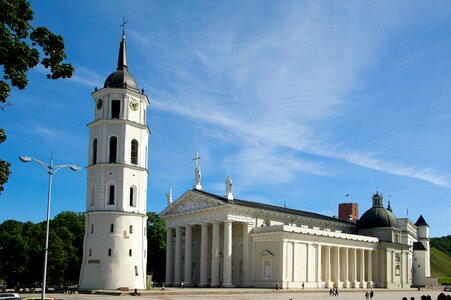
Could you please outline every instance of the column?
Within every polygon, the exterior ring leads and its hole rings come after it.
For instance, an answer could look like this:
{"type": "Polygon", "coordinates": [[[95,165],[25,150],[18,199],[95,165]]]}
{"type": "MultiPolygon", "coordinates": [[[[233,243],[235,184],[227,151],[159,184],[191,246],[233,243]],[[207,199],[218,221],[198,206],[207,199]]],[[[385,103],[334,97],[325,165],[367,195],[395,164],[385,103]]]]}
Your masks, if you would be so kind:
{"type": "Polygon", "coordinates": [[[366,288],[365,275],[365,261],[364,257],[365,253],[365,250],[361,249],[360,252],[360,287],[362,288],[366,288]]]}
{"type": "Polygon", "coordinates": [[[351,249],[352,251],[351,263],[352,267],[351,271],[352,275],[352,286],[353,288],[357,288],[358,287],[357,276],[357,249],[353,248],[355,249],[351,249]]]}
{"type": "Polygon", "coordinates": [[[185,229],[185,263],[184,272],[185,270],[184,276],[185,286],[191,286],[192,284],[192,225],[187,225],[185,229]]]}
{"type": "Polygon", "coordinates": [[[316,279],[318,284],[317,286],[318,288],[322,288],[322,270],[321,265],[322,258],[321,256],[322,246],[318,244],[317,246],[316,257],[316,264],[317,262],[316,269],[316,279]]]}
{"type": "Polygon", "coordinates": [[[330,250],[330,246],[324,246],[326,247],[325,250],[325,277],[326,287],[330,288],[331,286],[332,288],[331,275],[331,269],[330,250]]]}
{"type": "Polygon", "coordinates": [[[170,285],[173,283],[172,278],[172,263],[173,257],[172,253],[173,235],[173,229],[171,228],[166,228],[167,235],[166,244],[166,274],[165,283],[166,285],[170,285]]]}
{"type": "Polygon", "coordinates": [[[219,222],[213,222],[212,227],[212,249],[211,270],[211,287],[215,287],[219,286],[219,258],[220,260],[219,253],[219,222]]]}
{"type": "Polygon", "coordinates": [[[349,248],[344,248],[343,269],[343,273],[344,287],[348,288],[350,287],[349,276],[349,248]]]}
{"type": "Polygon", "coordinates": [[[367,270],[368,274],[367,278],[368,280],[368,284],[371,289],[373,285],[372,272],[372,259],[373,251],[371,250],[369,250],[368,253],[367,270]]]}
{"type": "Polygon", "coordinates": [[[224,266],[223,267],[223,287],[232,287],[232,274],[231,270],[232,266],[232,222],[228,220],[227,219],[224,223],[224,241],[223,262],[224,266]]]}
{"type": "Polygon", "coordinates": [[[336,271],[335,274],[336,279],[337,287],[341,287],[340,268],[340,249],[341,248],[337,247],[335,249],[335,255],[336,259],[335,266],[336,271]]]}
{"type": "Polygon", "coordinates": [[[202,225],[201,223],[201,244],[200,265],[200,281],[199,285],[202,287],[206,287],[208,284],[208,225],[207,223],[203,223],[202,225]]]}
{"type": "Polygon", "coordinates": [[[252,230],[253,224],[247,223],[243,223],[242,243],[243,249],[243,281],[242,285],[245,286],[250,286],[250,274],[251,276],[250,268],[250,264],[249,253],[250,249],[249,232],[252,230]]]}
{"type": "Polygon", "coordinates": [[[181,282],[181,271],[182,251],[182,227],[178,226],[177,228],[176,226],[176,239],[175,260],[175,267],[174,274],[175,272],[174,282],[174,286],[179,286],[181,282]]]}

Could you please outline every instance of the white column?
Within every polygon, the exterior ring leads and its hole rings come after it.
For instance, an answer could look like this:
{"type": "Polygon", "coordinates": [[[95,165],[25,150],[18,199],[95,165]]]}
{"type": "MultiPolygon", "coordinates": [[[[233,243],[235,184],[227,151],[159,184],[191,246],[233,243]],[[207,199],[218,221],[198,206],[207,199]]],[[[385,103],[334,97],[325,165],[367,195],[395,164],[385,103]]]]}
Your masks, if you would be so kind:
{"type": "Polygon", "coordinates": [[[166,244],[166,274],[165,283],[166,285],[170,285],[173,283],[172,278],[172,265],[173,257],[172,253],[173,235],[173,229],[171,228],[166,228],[167,235],[166,244]]]}
{"type": "Polygon", "coordinates": [[[371,287],[373,286],[372,271],[372,258],[373,252],[374,251],[370,250],[368,252],[368,259],[367,263],[368,267],[367,266],[368,275],[367,277],[369,286],[371,287]]]}
{"type": "Polygon", "coordinates": [[[227,219],[224,223],[224,240],[223,263],[223,287],[232,287],[232,222],[228,220],[227,219]]]}
{"type": "Polygon", "coordinates": [[[213,222],[212,227],[212,249],[211,270],[211,287],[215,287],[219,286],[219,258],[220,260],[219,253],[219,222],[213,222]]]}
{"type": "Polygon", "coordinates": [[[340,249],[341,248],[337,247],[335,249],[335,259],[336,257],[335,266],[336,271],[335,274],[336,280],[335,280],[337,283],[337,287],[341,287],[340,268],[340,249]]]}
{"type": "MultiPolygon", "coordinates": [[[[312,283],[310,282],[315,282],[315,274],[316,270],[315,265],[315,258],[314,245],[312,244],[308,244],[307,246],[306,265],[306,272],[307,270],[306,278],[307,282],[312,283]]],[[[295,266],[295,272],[297,267],[298,266],[295,266]]],[[[312,287],[310,284],[307,286],[312,287]]]]}
{"type": "Polygon", "coordinates": [[[352,286],[353,288],[357,288],[358,287],[357,276],[357,249],[353,248],[355,249],[350,249],[352,250],[352,254],[351,263],[352,267],[351,271],[352,275],[352,286]]]}
{"type": "Polygon", "coordinates": [[[252,230],[253,224],[247,223],[243,223],[243,232],[242,237],[243,245],[243,281],[242,285],[245,286],[250,286],[250,274],[251,276],[249,253],[250,249],[249,232],[252,230]]]}
{"type": "Polygon", "coordinates": [[[332,288],[331,275],[331,266],[330,253],[331,251],[330,246],[324,246],[326,247],[325,250],[325,277],[326,287],[330,288],[331,286],[332,288]]]}
{"type": "Polygon", "coordinates": [[[187,225],[185,229],[185,253],[184,282],[185,286],[191,286],[192,284],[192,231],[192,225],[187,225]]]}
{"type": "Polygon", "coordinates": [[[349,275],[349,248],[344,248],[345,253],[344,254],[343,270],[344,276],[343,278],[344,282],[344,287],[350,288],[349,275]]]}
{"type": "Polygon", "coordinates": [[[318,244],[317,246],[316,257],[316,264],[317,262],[316,269],[316,279],[318,284],[318,288],[321,288],[322,286],[322,263],[321,265],[322,259],[321,254],[322,250],[322,246],[318,244]]]}
{"type": "Polygon", "coordinates": [[[177,228],[176,226],[176,239],[175,260],[175,268],[174,272],[175,274],[174,282],[174,286],[176,286],[180,285],[181,281],[181,272],[182,252],[182,227],[178,226],[177,228]]]}
{"type": "Polygon", "coordinates": [[[208,285],[208,225],[207,223],[203,223],[202,225],[201,223],[201,244],[200,265],[200,281],[199,286],[204,287],[208,285]]]}
{"type": "Polygon", "coordinates": [[[358,252],[360,252],[360,287],[362,288],[366,288],[365,275],[365,261],[364,257],[365,253],[365,250],[362,249],[358,252]]]}

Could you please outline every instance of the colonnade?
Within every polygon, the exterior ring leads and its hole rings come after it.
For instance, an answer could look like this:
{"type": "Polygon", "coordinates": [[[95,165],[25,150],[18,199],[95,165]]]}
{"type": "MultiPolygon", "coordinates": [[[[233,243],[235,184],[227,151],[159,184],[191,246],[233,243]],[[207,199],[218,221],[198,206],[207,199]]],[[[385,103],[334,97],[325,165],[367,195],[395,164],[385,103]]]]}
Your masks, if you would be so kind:
{"type": "Polygon", "coordinates": [[[365,288],[373,284],[372,270],[373,258],[372,260],[373,250],[369,249],[324,245],[318,244],[316,250],[317,262],[321,262],[321,264],[317,264],[316,277],[319,287],[324,283],[324,287],[365,288]]]}
{"type": "MultiPolygon", "coordinates": [[[[233,222],[229,220],[206,223],[201,223],[200,226],[200,253],[193,253],[193,228],[198,225],[192,225],[178,226],[173,228],[167,227],[166,270],[166,285],[178,286],[183,282],[185,286],[198,285],[202,287],[210,286],[213,287],[221,286],[226,287],[232,287],[232,228],[233,222]],[[193,255],[199,255],[200,266],[199,269],[199,278],[198,282],[193,282],[193,255]],[[220,247],[220,236],[223,236],[223,248],[220,247]],[[174,228],[175,229],[175,252],[173,248],[174,228]],[[184,252],[182,248],[183,239],[181,234],[184,230],[184,252]],[[209,237],[209,230],[211,230],[211,240],[209,237]],[[223,224],[223,232],[219,232],[223,224]],[[182,257],[185,259],[182,263],[182,257]]],[[[241,286],[250,286],[249,248],[249,233],[252,228],[252,224],[244,223],[238,223],[242,225],[242,279],[241,286]]]]}

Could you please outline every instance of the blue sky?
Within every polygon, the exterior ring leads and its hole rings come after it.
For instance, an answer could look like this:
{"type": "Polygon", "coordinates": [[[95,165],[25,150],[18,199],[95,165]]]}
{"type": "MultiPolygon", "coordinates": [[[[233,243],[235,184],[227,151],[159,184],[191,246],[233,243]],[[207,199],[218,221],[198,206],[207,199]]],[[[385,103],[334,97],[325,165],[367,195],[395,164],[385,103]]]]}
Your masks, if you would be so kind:
{"type": "MultiPolygon", "coordinates": [[[[29,73],[29,84],[25,91],[13,90],[9,99],[13,105],[0,112],[0,125],[8,133],[8,140],[0,146],[0,156],[12,163],[12,173],[1,200],[0,222],[9,219],[38,222],[45,219],[48,177],[37,164],[23,164],[16,159],[21,154],[48,161],[52,152],[56,164],[73,163],[84,167],[87,163],[88,131],[86,125],[93,120],[94,102],[90,94],[115,70],[121,33],[120,23],[124,15],[127,20],[126,33],[129,69],[151,100],[147,121],[152,133],[149,142],[148,210],[159,212],[166,207],[165,193],[172,187],[175,199],[194,185],[194,155],[199,150],[203,190],[221,195],[225,193],[225,177],[231,174],[236,198],[267,203],[336,216],[339,202],[358,202],[360,215],[371,206],[371,196],[377,189],[384,194],[384,205],[390,197],[394,215],[415,221],[421,213],[429,224],[432,237],[450,234],[451,162],[451,105],[451,6],[449,1],[123,1],[31,1],[35,14],[34,24],[43,25],[65,38],[68,56],[76,71],[72,79],[54,81],[45,79],[46,70],[38,67],[29,73]]],[[[77,172],[62,170],[53,177],[52,217],[63,210],[85,211],[86,173],[84,169],[77,172]]]]}

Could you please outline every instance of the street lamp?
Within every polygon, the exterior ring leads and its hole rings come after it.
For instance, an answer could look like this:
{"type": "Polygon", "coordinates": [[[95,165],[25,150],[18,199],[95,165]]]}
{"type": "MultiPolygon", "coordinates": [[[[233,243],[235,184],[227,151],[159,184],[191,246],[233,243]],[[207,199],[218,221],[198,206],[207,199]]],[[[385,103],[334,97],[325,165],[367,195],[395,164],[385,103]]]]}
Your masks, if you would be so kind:
{"type": "Polygon", "coordinates": [[[26,163],[33,161],[41,165],[44,169],[49,175],[47,207],[46,233],[45,244],[45,250],[43,271],[42,290],[41,299],[44,300],[45,298],[47,267],[48,247],[49,239],[49,230],[50,210],[51,198],[52,178],[53,174],[59,170],[68,167],[73,171],[81,170],[79,166],[73,165],[65,165],[53,166],[53,160],[52,156],[48,165],[34,158],[26,156],[22,156],[18,158],[23,162],[26,163]]]}

